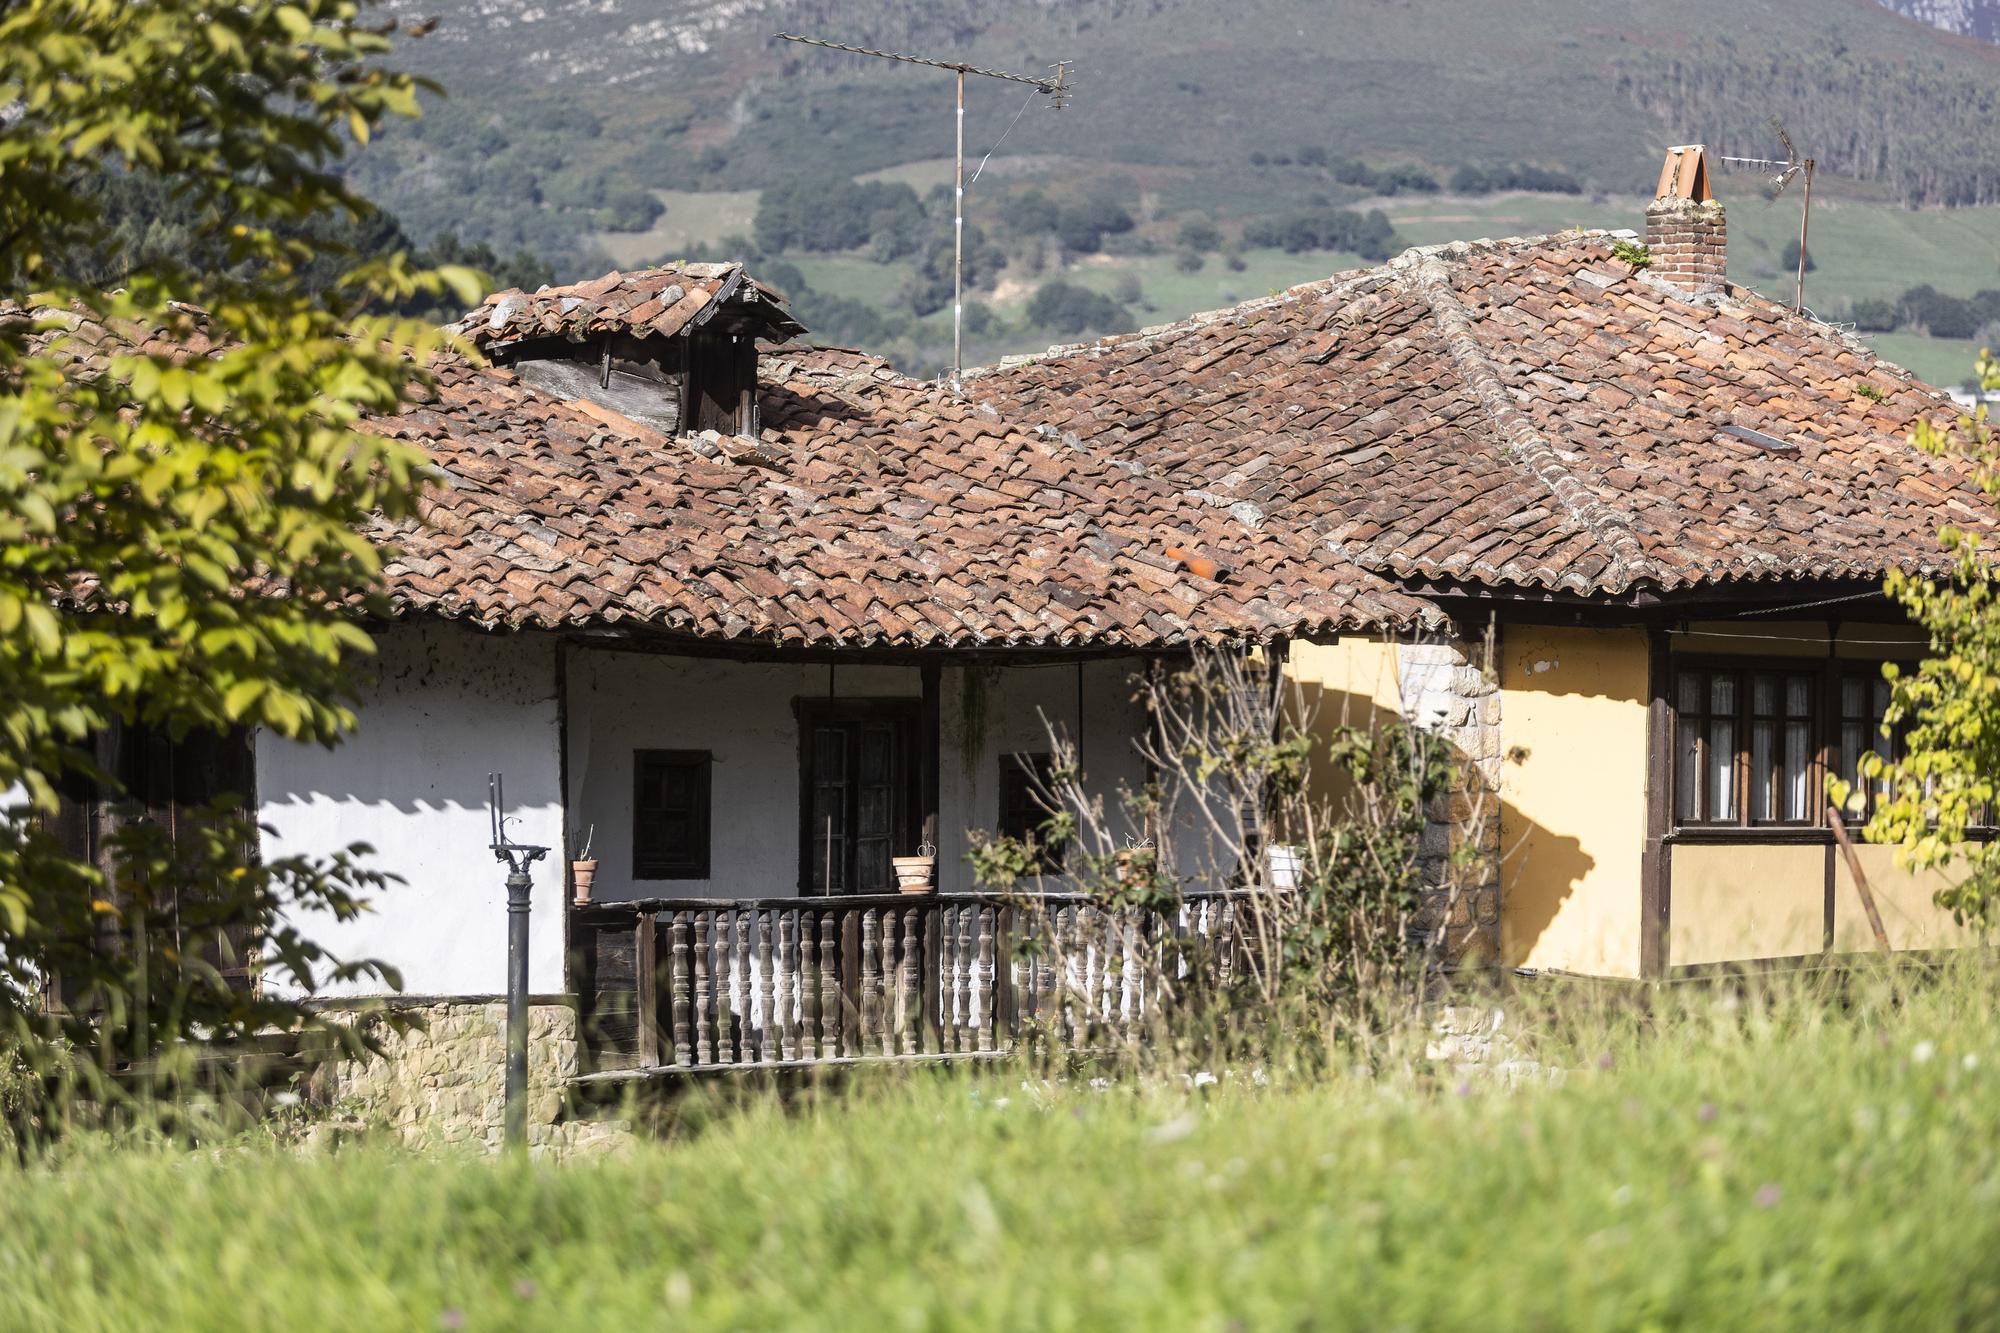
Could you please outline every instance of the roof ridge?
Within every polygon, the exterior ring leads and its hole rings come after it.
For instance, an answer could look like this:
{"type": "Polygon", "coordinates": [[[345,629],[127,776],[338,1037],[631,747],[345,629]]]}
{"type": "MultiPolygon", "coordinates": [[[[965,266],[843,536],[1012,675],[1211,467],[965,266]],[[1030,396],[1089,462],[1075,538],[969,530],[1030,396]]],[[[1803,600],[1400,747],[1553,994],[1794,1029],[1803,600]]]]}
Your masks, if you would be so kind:
{"type": "Polygon", "coordinates": [[[1542,482],[1575,521],[1613,550],[1611,574],[1623,583],[1639,572],[1656,573],[1652,560],[1646,555],[1626,516],[1594,495],[1578,474],[1583,471],[1563,458],[1552,442],[1510,398],[1496,366],[1474,335],[1471,313],[1452,286],[1440,250],[1411,250],[1392,263],[1403,270],[1408,286],[1422,297],[1445,336],[1446,346],[1465,383],[1500,433],[1506,454],[1542,482]]]}

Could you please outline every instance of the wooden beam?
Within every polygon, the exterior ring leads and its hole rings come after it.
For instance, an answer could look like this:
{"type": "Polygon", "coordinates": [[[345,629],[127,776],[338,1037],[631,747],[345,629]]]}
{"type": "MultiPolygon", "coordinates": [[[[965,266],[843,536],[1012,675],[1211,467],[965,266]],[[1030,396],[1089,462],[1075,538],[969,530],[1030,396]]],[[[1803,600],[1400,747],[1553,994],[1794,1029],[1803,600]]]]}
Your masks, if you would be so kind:
{"type": "Polygon", "coordinates": [[[941,664],[934,658],[926,658],[920,666],[921,695],[919,708],[920,818],[920,840],[934,848],[939,847],[940,821],[941,721],[941,664]]]}
{"type": "Polygon", "coordinates": [[[1670,963],[1671,854],[1667,839],[1672,827],[1673,722],[1671,704],[1671,662],[1666,631],[1656,628],[1649,632],[1647,751],[1645,777],[1646,827],[1642,853],[1640,975],[1651,980],[1665,976],[1670,963]]]}

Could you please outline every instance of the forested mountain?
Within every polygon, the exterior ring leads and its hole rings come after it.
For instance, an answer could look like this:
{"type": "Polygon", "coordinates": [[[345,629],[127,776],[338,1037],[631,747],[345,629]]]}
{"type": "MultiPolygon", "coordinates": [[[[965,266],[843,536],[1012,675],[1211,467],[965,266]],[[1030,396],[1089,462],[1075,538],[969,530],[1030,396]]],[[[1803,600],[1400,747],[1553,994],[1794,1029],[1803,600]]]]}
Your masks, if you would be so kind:
{"type": "MultiPolygon", "coordinates": [[[[523,245],[560,259],[597,231],[643,228],[657,209],[649,190],[751,191],[804,171],[858,174],[948,155],[952,132],[949,75],[771,41],[779,29],[1038,72],[1060,57],[1074,61],[1077,97],[1062,115],[1031,107],[1010,133],[995,170],[1027,171],[1053,193],[1078,192],[1109,172],[1128,175],[1164,210],[1198,209],[1222,219],[1269,215],[1354,196],[1308,174],[1276,178],[1259,165],[1306,151],[1452,173],[1513,163],[1566,172],[1598,191],[1643,189],[1663,144],[1702,139],[1762,155],[1775,149],[1765,121],[1781,117],[1802,150],[1882,196],[1912,204],[2000,199],[2000,136],[1993,133],[2000,50],[1951,37],[1866,0],[1255,0],[672,0],[415,0],[404,17],[441,12],[438,29],[401,58],[446,85],[451,98],[359,159],[363,186],[422,236],[445,230],[510,251],[523,245]]],[[[967,142],[979,152],[1000,137],[1024,99],[1014,86],[973,80],[967,142]]],[[[1988,4],[1954,6],[1974,26],[1988,4]]]]}

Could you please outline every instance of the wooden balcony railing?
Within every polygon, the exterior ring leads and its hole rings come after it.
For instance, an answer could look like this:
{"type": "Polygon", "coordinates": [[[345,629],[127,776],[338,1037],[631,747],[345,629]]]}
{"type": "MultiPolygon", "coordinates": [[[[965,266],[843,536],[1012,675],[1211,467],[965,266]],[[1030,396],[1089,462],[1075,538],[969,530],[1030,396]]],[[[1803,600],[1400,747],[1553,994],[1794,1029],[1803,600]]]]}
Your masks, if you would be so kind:
{"type": "Polygon", "coordinates": [[[1227,968],[1242,945],[1243,894],[1189,894],[1173,910],[1112,909],[1077,895],[1044,895],[1025,901],[982,896],[869,896],[732,900],[657,899],[574,908],[570,947],[582,1006],[585,1079],[614,1080],[667,1071],[688,1073],[871,1060],[976,1058],[1007,1053],[1025,1026],[1037,1025],[1066,1046],[1083,1047],[1144,1021],[1158,1005],[1147,978],[1183,975],[1194,966],[1227,968]]]}

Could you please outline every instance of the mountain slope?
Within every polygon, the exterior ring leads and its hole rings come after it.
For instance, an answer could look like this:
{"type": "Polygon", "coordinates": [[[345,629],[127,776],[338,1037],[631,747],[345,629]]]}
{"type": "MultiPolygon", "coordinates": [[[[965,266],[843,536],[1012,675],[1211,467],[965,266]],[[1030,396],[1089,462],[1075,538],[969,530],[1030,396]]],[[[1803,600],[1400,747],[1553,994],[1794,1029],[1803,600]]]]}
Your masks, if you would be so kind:
{"type": "MultiPolygon", "coordinates": [[[[1519,0],[1506,4],[1437,0],[1258,0],[1225,7],[1197,0],[715,0],[423,0],[404,16],[443,7],[438,32],[405,50],[401,61],[444,82],[452,96],[418,126],[393,132],[360,160],[361,183],[424,236],[442,228],[499,245],[570,251],[636,188],[741,192],[805,171],[866,172],[949,155],[952,130],[949,74],[772,42],[778,29],[1037,72],[1059,57],[1075,61],[1076,101],[1061,115],[1030,106],[1006,138],[1005,153],[1051,191],[1083,191],[1110,172],[1131,178],[1161,211],[1199,209],[1224,218],[1276,212],[1327,191],[1313,178],[1277,179],[1253,162],[1309,149],[1378,161],[1417,160],[1438,169],[1521,161],[1568,169],[1600,188],[1627,191],[1645,184],[1663,144],[1703,138],[1745,153],[1774,150],[1764,120],[1778,114],[1803,149],[1887,197],[1911,201],[2000,198],[2000,154],[1989,91],[2000,87],[2000,51],[1953,39],[1865,0],[1519,0]]],[[[974,78],[968,87],[967,148],[983,153],[1021,108],[1025,89],[974,78]]]]}

